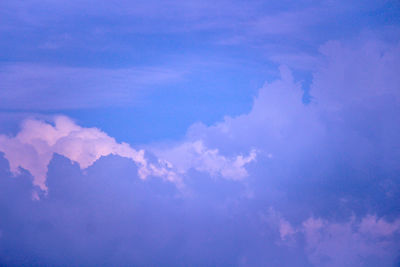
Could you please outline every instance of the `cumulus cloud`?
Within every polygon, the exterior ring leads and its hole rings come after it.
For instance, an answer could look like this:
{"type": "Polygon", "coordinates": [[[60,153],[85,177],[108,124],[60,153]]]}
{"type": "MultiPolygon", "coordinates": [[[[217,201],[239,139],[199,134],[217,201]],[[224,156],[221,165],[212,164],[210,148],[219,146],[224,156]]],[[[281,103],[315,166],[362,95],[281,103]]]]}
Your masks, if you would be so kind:
{"type": "Polygon", "coordinates": [[[178,182],[178,178],[173,171],[169,170],[165,163],[157,166],[149,162],[145,159],[144,150],[136,150],[132,148],[126,143],[117,143],[116,140],[100,130],[96,128],[84,128],[77,125],[69,118],[62,116],[57,116],[54,121],[54,125],[43,121],[33,119],[29,119],[23,122],[21,130],[15,137],[8,137],[4,135],[0,135],[0,151],[4,152],[5,158],[9,161],[11,173],[18,174],[21,168],[28,170],[34,178],[33,183],[38,186],[43,190],[47,190],[46,181],[47,168],[50,161],[55,153],[62,155],[73,161],[78,163],[82,170],[90,166],[102,156],[106,156],[110,154],[128,158],[135,162],[139,167],[139,175],[143,179],[150,175],[161,176],[173,182],[178,182]]]}
{"type": "MultiPolygon", "coordinates": [[[[147,148],[156,155],[155,160],[148,160],[143,150],[136,150],[123,143],[119,143],[98,129],[81,127],[64,117],[58,117],[53,124],[37,120],[27,120],[16,137],[0,136],[0,148],[15,173],[20,166],[35,175],[35,184],[42,185],[49,172],[49,197],[37,204],[47,211],[51,205],[53,214],[22,206],[16,209],[33,211],[27,218],[18,215],[24,212],[11,213],[6,205],[0,206],[13,220],[37,227],[29,230],[29,240],[38,235],[42,237],[47,248],[56,243],[52,234],[63,237],[70,235],[64,229],[70,229],[58,220],[59,216],[85,234],[81,236],[73,235],[73,239],[59,247],[68,248],[77,263],[83,262],[74,248],[85,239],[84,250],[91,252],[90,262],[96,262],[100,251],[112,251],[115,259],[124,258],[126,265],[153,262],[154,254],[131,254],[142,244],[157,248],[158,256],[172,265],[217,265],[222,262],[229,265],[266,266],[273,264],[283,266],[364,266],[389,265],[395,262],[398,254],[400,221],[398,194],[400,190],[398,161],[400,150],[398,135],[400,131],[398,91],[399,81],[394,69],[400,62],[398,57],[385,55],[397,53],[398,45],[369,43],[355,49],[351,45],[334,42],[325,45],[311,86],[312,102],[307,105],[303,104],[301,83],[295,80],[289,68],[281,66],[280,79],[266,84],[260,90],[250,111],[238,117],[226,117],[223,121],[210,126],[199,123],[192,125],[185,138],[174,145],[162,148],[151,145],[147,148]],[[154,184],[127,179],[134,169],[126,161],[137,164],[139,179],[149,176],[160,176],[173,181],[181,177],[195,193],[178,199],[173,197],[176,187],[166,189],[159,178],[154,184]],[[55,162],[50,162],[55,152],[79,164],[80,168],[87,168],[88,179],[82,179],[82,174],[76,165],[66,164],[65,159],[56,158],[55,162]],[[93,242],[97,238],[118,243],[117,250],[110,249],[106,242],[93,242]],[[97,219],[94,223],[90,216],[75,218],[78,208],[80,214],[95,214],[97,219]],[[179,255],[185,259],[179,264],[169,255],[179,255]],[[259,216],[269,206],[273,207],[267,215],[259,216]],[[243,197],[249,188],[252,192],[252,198],[243,197]],[[48,231],[44,236],[36,233],[44,228],[48,231]],[[118,229],[110,235],[103,229],[118,229]],[[247,177],[246,183],[233,182],[247,177]],[[362,72],[371,74],[362,80],[362,72]],[[379,71],[374,72],[372,66],[379,66],[379,71]],[[82,207],[76,208],[77,203],[85,203],[82,207]],[[207,262],[200,260],[208,255],[207,262]]],[[[9,222],[0,219],[0,228],[7,243],[18,233],[9,222]]],[[[41,262],[55,262],[57,257],[46,261],[45,253],[38,252],[28,243],[28,251],[33,250],[41,262]]],[[[8,179],[4,173],[3,184],[22,182],[17,179],[8,179]]],[[[17,256],[20,250],[9,248],[17,256]]],[[[25,204],[31,206],[30,198],[25,204]]]]}
{"type": "Polygon", "coordinates": [[[301,82],[295,80],[289,68],[280,66],[280,79],[265,84],[260,90],[249,113],[234,117],[227,117],[222,121],[210,126],[199,123],[193,124],[188,131],[186,137],[190,144],[200,139],[205,146],[216,148],[224,154],[242,153],[252,148],[257,148],[257,160],[267,166],[263,168],[258,165],[267,186],[268,182],[277,179],[293,182],[297,179],[306,179],[300,186],[309,182],[326,180],[325,185],[332,187],[332,194],[352,195],[356,189],[348,183],[343,186],[347,189],[340,191],[335,184],[344,183],[341,179],[350,173],[357,182],[374,183],[380,179],[384,180],[398,169],[398,159],[400,155],[400,143],[398,137],[400,130],[400,120],[398,115],[400,108],[399,90],[400,80],[395,71],[400,68],[399,45],[378,42],[374,40],[355,44],[330,42],[321,47],[321,52],[311,86],[312,102],[306,105],[302,101],[303,92],[301,82]],[[379,168],[381,173],[389,173],[383,176],[371,169],[375,167],[379,168]]]}
{"type": "Polygon", "coordinates": [[[248,156],[239,155],[231,158],[221,155],[218,149],[208,149],[200,139],[192,142],[185,142],[174,147],[164,150],[156,150],[155,153],[161,157],[169,160],[177,169],[180,173],[184,173],[188,170],[192,168],[198,171],[210,173],[213,176],[220,176],[227,179],[240,180],[248,176],[245,165],[255,160],[256,158],[256,152],[253,148],[250,152],[248,156]]]}
{"type": "Polygon", "coordinates": [[[302,101],[301,83],[295,81],[289,69],[283,65],[280,69],[281,78],[261,88],[250,112],[236,117],[226,117],[223,121],[210,126],[199,123],[192,125],[186,137],[190,141],[200,140],[209,147],[215,147],[224,152],[244,151],[251,147],[258,147],[258,170],[252,173],[256,189],[255,195],[273,203],[288,215],[289,219],[276,212],[269,213],[267,221],[271,226],[271,221],[282,242],[301,245],[301,237],[306,241],[305,248],[309,261],[316,266],[375,266],[381,262],[388,266],[397,260],[399,242],[399,219],[387,220],[372,214],[384,212],[398,218],[397,196],[393,191],[398,192],[398,163],[400,143],[398,138],[400,121],[398,116],[400,109],[399,89],[400,81],[396,71],[400,67],[399,44],[382,44],[376,40],[356,45],[337,42],[330,42],[321,47],[321,52],[311,87],[312,102],[306,106],[302,101]],[[389,181],[395,189],[381,186],[389,181]],[[298,226],[300,217],[304,221],[298,226]],[[307,217],[311,212],[315,217],[307,217]],[[357,216],[349,218],[355,212],[357,216]]]}
{"type": "Polygon", "coordinates": [[[81,169],[86,169],[101,157],[109,155],[116,155],[130,159],[139,166],[138,175],[143,179],[149,176],[158,176],[182,186],[181,175],[191,168],[217,176],[236,180],[240,180],[248,175],[244,166],[255,159],[256,155],[253,149],[247,157],[241,155],[231,158],[227,158],[219,154],[218,149],[209,149],[200,141],[189,143],[184,143],[177,147],[162,152],[155,162],[150,162],[146,159],[144,150],[136,150],[126,143],[120,143],[97,128],[85,128],[77,125],[70,119],[64,116],[59,116],[54,118],[54,125],[41,120],[29,119],[24,121],[20,132],[14,137],[0,135],[0,151],[4,152],[5,158],[9,161],[11,173],[20,174],[20,168],[28,170],[34,178],[33,183],[43,190],[47,190],[46,177],[49,165],[54,153],[64,156],[74,162],[78,163],[81,169]]]}
{"type": "MultiPolygon", "coordinates": [[[[194,125],[189,129],[188,136],[194,138],[202,138],[211,143],[218,143],[225,147],[228,142],[234,145],[273,147],[278,143],[280,151],[284,144],[279,141],[296,145],[302,143],[308,146],[318,141],[328,126],[336,119],[337,126],[341,130],[350,125],[339,124],[339,117],[343,124],[351,119],[356,115],[366,115],[365,112],[378,111],[379,114],[385,113],[390,109],[397,108],[400,102],[399,77],[396,71],[400,66],[400,44],[388,44],[373,40],[367,42],[359,41],[355,44],[342,43],[338,41],[331,41],[321,46],[316,69],[313,73],[311,88],[312,101],[308,106],[301,102],[303,92],[300,81],[295,81],[289,68],[285,66],[280,67],[280,79],[267,83],[260,89],[250,112],[236,117],[226,117],[223,121],[208,127],[200,123],[194,125]]],[[[393,126],[394,122],[387,117],[380,118],[372,117],[370,119],[378,120],[382,123],[393,126]]],[[[361,123],[355,123],[352,127],[357,128],[361,123]]],[[[370,122],[361,121],[366,125],[370,122]]]]}
{"type": "Polygon", "coordinates": [[[301,83],[295,81],[289,68],[285,66],[280,66],[280,72],[281,78],[270,83],[266,83],[259,91],[255,99],[251,110],[248,114],[244,114],[236,117],[231,117],[227,116],[223,121],[210,126],[207,126],[201,123],[196,123],[189,128],[187,135],[187,139],[193,142],[197,140],[202,140],[205,145],[209,147],[215,147],[224,153],[239,153],[253,148],[257,148],[259,156],[283,160],[284,156],[286,161],[302,157],[306,151],[317,142],[322,139],[325,132],[325,127],[321,122],[315,105],[311,105],[307,106],[302,103],[302,94],[301,83]]]}

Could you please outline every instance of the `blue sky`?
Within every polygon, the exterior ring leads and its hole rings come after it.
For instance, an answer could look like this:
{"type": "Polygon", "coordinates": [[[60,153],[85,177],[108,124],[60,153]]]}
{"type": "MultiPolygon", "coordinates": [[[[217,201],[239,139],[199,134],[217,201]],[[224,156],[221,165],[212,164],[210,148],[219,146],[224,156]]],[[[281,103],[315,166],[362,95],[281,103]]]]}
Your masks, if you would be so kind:
{"type": "Polygon", "coordinates": [[[0,152],[0,264],[8,266],[376,266],[398,266],[400,262],[400,139],[400,5],[397,1],[190,1],[4,1],[0,3],[0,152]]]}

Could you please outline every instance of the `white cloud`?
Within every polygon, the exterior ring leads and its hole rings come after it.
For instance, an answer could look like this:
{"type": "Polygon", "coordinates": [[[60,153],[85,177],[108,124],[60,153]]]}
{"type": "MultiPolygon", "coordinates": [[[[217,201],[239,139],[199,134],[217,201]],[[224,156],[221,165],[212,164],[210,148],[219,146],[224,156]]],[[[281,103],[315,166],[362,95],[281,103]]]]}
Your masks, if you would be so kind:
{"type": "MultiPolygon", "coordinates": [[[[400,68],[399,44],[382,44],[378,40],[354,44],[331,42],[322,47],[320,56],[317,61],[310,92],[313,98],[311,104],[305,105],[302,101],[303,91],[300,82],[295,81],[289,68],[281,65],[280,70],[281,78],[265,85],[260,89],[249,113],[234,117],[225,117],[223,121],[210,126],[199,123],[193,124],[188,131],[185,142],[192,143],[200,139],[204,146],[218,149],[223,154],[243,153],[257,147],[259,157],[273,155],[272,162],[283,161],[290,165],[298,164],[311,157],[326,159],[342,154],[357,168],[363,168],[372,161],[386,168],[397,166],[400,149],[398,136],[400,119],[392,114],[400,107],[400,96],[399,92],[400,78],[396,71],[400,68]]],[[[326,165],[321,166],[326,174],[332,171],[329,161],[325,161],[326,165]]],[[[272,171],[262,174],[272,178],[274,174],[272,171]]]]}
{"type": "Polygon", "coordinates": [[[304,150],[309,150],[310,145],[314,144],[324,134],[324,129],[318,117],[316,106],[312,105],[307,106],[302,103],[302,93],[301,84],[294,81],[290,70],[283,65],[280,69],[281,79],[275,81],[271,83],[266,83],[260,90],[254,101],[253,106],[250,112],[236,117],[226,117],[223,121],[211,126],[207,126],[203,124],[199,123],[192,125],[188,131],[187,137],[189,141],[202,140],[205,145],[209,147],[215,147],[226,153],[231,153],[233,154],[255,148],[262,154],[264,154],[269,158],[281,158],[282,154],[286,153],[291,157],[300,157],[304,156],[304,150]]]}
{"type": "Polygon", "coordinates": [[[166,163],[160,161],[158,164],[148,163],[144,156],[144,150],[136,150],[132,148],[126,143],[117,143],[115,139],[96,128],[84,128],[77,125],[67,117],[60,116],[55,118],[55,126],[40,120],[28,119],[23,123],[21,131],[14,137],[8,137],[4,135],[0,135],[0,151],[4,152],[5,158],[9,161],[11,173],[18,174],[21,168],[28,170],[34,178],[33,183],[38,186],[43,190],[47,190],[46,181],[47,168],[54,153],[60,154],[79,164],[80,168],[84,169],[90,166],[102,156],[106,156],[111,154],[132,159],[139,166],[139,176],[143,179],[150,175],[160,176],[173,182],[179,183],[179,177],[170,169],[166,163]]]}
{"type": "MultiPolygon", "coordinates": [[[[326,62],[315,73],[311,92],[318,101],[307,106],[302,103],[302,93],[301,84],[295,81],[289,69],[283,65],[280,69],[281,78],[261,88],[249,113],[236,117],[226,117],[223,121],[212,126],[206,126],[202,124],[194,124],[189,130],[185,140],[175,146],[165,149],[150,148],[161,160],[155,165],[147,164],[142,151],[137,151],[124,143],[119,144],[111,137],[97,129],[91,128],[82,128],[64,117],[57,118],[54,125],[35,120],[26,121],[20,133],[15,137],[0,136],[0,149],[9,161],[11,170],[16,173],[19,167],[29,170],[35,178],[35,184],[45,189],[47,166],[55,152],[79,163],[81,168],[86,168],[102,156],[113,154],[130,158],[142,166],[140,173],[142,177],[153,175],[163,176],[170,180],[176,180],[175,173],[184,173],[191,168],[229,179],[240,180],[247,176],[246,164],[255,160],[256,152],[251,148],[257,148],[257,154],[265,154],[267,158],[274,161],[283,160],[289,163],[299,162],[310,154],[310,149],[319,153],[334,151],[340,147],[327,131],[327,126],[337,131],[337,135],[344,133],[349,146],[354,146],[354,150],[346,148],[346,154],[353,153],[352,163],[364,165],[363,158],[378,151],[379,147],[368,145],[368,140],[360,137],[365,131],[349,131],[356,127],[365,127],[357,124],[361,120],[350,121],[351,117],[365,112],[346,112],[341,120],[335,112],[331,114],[332,106],[342,108],[353,108],[354,100],[362,104],[365,99],[388,95],[397,102],[399,78],[395,71],[400,63],[400,58],[395,56],[400,46],[384,46],[378,43],[370,42],[356,51],[350,47],[335,43],[326,44],[321,50],[325,55],[326,62]],[[359,79],[364,72],[369,73],[365,80],[359,79]],[[339,72],[345,66],[347,71],[339,72]],[[378,72],[371,70],[377,66],[378,72]],[[352,84],[346,85],[346,80],[352,84]]],[[[393,129],[397,127],[389,117],[379,118],[381,128],[387,128],[384,140],[398,146],[398,140],[393,129]]],[[[378,102],[373,108],[381,110],[382,102],[378,102]]],[[[382,152],[393,147],[382,144],[382,152]]],[[[387,157],[383,160],[389,161],[396,157],[387,157]]],[[[263,175],[273,175],[272,171],[263,175]]]]}
{"type": "Polygon", "coordinates": [[[218,149],[208,149],[200,139],[192,142],[185,142],[174,147],[164,150],[155,150],[155,152],[159,157],[167,159],[175,166],[179,173],[183,173],[192,168],[198,171],[207,172],[214,176],[220,176],[227,179],[238,180],[245,178],[248,174],[244,166],[256,159],[256,150],[251,150],[248,156],[241,155],[230,158],[224,156],[219,153],[218,149]]]}
{"type": "Polygon", "coordinates": [[[157,176],[174,183],[179,187],[184,186],[180,176],[191,168],[208,173],[214,176],[221,176],[228,179],[239,180],[247,176],[245,165],[254,160],[257,155],[253,149],[248,156],[240,155],[230,158],[220,155],[218,149],[209,149],[200,141],[189,143],[184,143],[174,148],[158,153],[159,158],[154,162],[150,162],[146,159],[144,150],[135,150],[126,143],[120,143],[97,128],[85,128],[76,124],[70,119],[64,116],[59,116],[54,118],[54,125],[41,120],[29,119],[23,122],[21,131],[14,137],[9,137],[5,135],[0,135],[0,151],[4,152],[4,156],[9,162],[11,173],[18,174],[22,168],[30,172],[34,179],[33,183],[43,190],[47,190],[46,181],[47,170],[54,153],[64,156],[74,162],[78,163],[81,169],[86,169],[101,157],[109,155],[116,155],[130,159],[138,165],[138,175],[143,179],[149,176],[157,176]]]}

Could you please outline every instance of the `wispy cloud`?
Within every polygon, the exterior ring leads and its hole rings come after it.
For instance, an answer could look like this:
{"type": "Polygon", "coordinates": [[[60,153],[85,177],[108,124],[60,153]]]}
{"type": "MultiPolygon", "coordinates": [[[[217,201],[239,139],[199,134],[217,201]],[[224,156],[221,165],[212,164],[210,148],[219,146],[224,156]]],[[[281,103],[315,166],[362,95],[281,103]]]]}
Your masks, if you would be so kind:
{"type": "Polygon", "coordinates": [[[2,82],[0,86],[0,96],[2,100],[0,107],[4,109],[28,109],[43,110],[96,107],[103,106],[116,106],[131,105],[135,103],[141,95],[152,86],[163,84],[176,82],[182,79],[185,72],[167,68],[158,68],[154,67],[142,68],[108,69],[41,65],[37,64],[30,64],[17,63],[4,65],[0,67],[0,78],[2,82]]]}

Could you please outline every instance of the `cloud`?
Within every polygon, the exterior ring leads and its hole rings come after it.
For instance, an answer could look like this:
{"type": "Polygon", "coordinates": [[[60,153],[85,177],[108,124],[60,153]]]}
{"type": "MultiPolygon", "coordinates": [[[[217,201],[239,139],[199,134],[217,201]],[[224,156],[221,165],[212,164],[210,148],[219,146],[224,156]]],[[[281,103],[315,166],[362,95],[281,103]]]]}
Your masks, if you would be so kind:
{"type": "Polygon", "coordinates": [[[277,34],[284,35],[303,34],[306,28],[321,22],[322,21],[328,18],[320,16],[321,8],[306,8],[299,11],[294,11],[292,10],[271,15],[263,16],[254,22],[253,26],[255,31],[259,34],[277,34]]]}
{"type": "Polygon", "coordinates": [[[0,136],[0,147],[14,172],[21,167],[39,175],[47,174],[48,196],[33,203],[30,194],[31,186],[24,171],[17,179],[11,179],[5,170],[7,164],[1,161],[0,190],[1,211],[0,228],[3,234],[0,245],[7,248],[8,262],[16,263],[22,253],[40,262],[53,265],[62,261],[57,253],[66,252],[74,265],[104,262],[138,265],[166,263],[173,265],[224,265],[265,266],[273,264],[283,266],[364,266],[389,265],[397,262],[399,239],[399,157],[400,105],[398,97],[399,78],[393,68],[399,65],[398,45],[369,42],[356,47],[347,43],[329,42],[322,48],[311,86],[312,102],[306,105],[302,101],[302,86],[288,67],[280,66],[280,79],[267,83],[260,89],[249,112],[236,117],[225,117],[223,121],[210,126],[200,123],[192,125],[184,138],[173,145],[147,145],[145,153],[118,142],[98,129],[81,127],[64,117],[56,118],[54,125],[40,120],[27,120],[16,137],[0,136]],[[171,183],[165,183],[171,173],[178,175],[193,194],[183,194],[171,183]],[[161,176],[165,179],[153,179],[148,176],[161,176]],[[370,74],[362,80],[362,73],[370,74]],[[265,214],[265,207],[273,207],[265,214]],[[377,66],[376,73],[371,66],[377,66]]]}
{"type": "MultiPolygon", "coordinates": [[[[185,1],[177,0],[160,3],[156,1],[137,1],[121,2],[117,5],[104,1],[99,1],[95,7],[91,1],[71,1],[67,4],[49,1],[45,3],[41,1],[31,0],[16,4],[11,2],[1,3],[0,12],[5,21],[0,26],[0,31],[10,36],[3,44],[6,50],[11,52],[7,61],[19,60],[18,55],[29,53],[50,55],[51,61],[60,63],[60,59],[68,64],[73,61],[82,63],[82,53],[96,54],[86,59],[91,62],[109,62],[111,54],[117,55],[117,63],[124,58],[128,59],[125,63],[132,64],[132,54],[143,53],[150,58],[157,57],[165,59],[165,50],[172,40],[186,46],[186,35],[196,39],[196,43],[210,48],[210,43],[226,44],[233,43],[246,47],[269,47],[269,49],[259,49],[257,53],[273,56],[278,53],[291,54],[289,60],[299,61],[292,55],[298,52],[304,52],[304,48],[314,50],[322,43],[341,34],[346,36],[358,34],[364,27],[374,25],[379,33],[388,21],[367,14],[379,12],[381,16],[396,17],[396,8],[385,8],[385,5],[397,5],[391,0],[389,4],[376,1],[366,1],[361,5],[357,2],[319,2],[301,1],[296,3],[277,1],[249,1],[245,4],[240,1],[185,1]],[[156,36],[158,50],[151,44],[156,36]],[[390,9],[394,14],[382,13],[390,9]],[[68,52],[68,60],[63,59],[68,52]],[[140,46],[142,36],[145,40],[140,46]],[[115,35],[123,37],[115,39],[115,35]],[[353,17],[359,18],[356,22],[353,17]],[[60,57],[60,51],[64,56],[60,57]]],[[[175,50],[169,52],[176,55],[175,50]]]]}
{"type": "Polygon", "coordinates": [[[83,128],[77,125],[67,117],[59,116],[54,119],[54,125],[39,120],[29,119],[23,122],[21,131],[14,137],[8,137],[4,135],[0,135],[0,151],[4,152],[5,158],[9,161],[11,173],[18,174],[21,168],[28,170],[34,178],[33,183],[38,186],[43,190],[47,190],[46,181],[47,168],[54,153],[65,156],[72,161],[78,163],[81,169],[85,169],[90,166],[102,156],[113,155],[129,158],[139,166],[139,176],[143,179],[150,175],[160,176],[173,182],[178,182],[179,178],[163,164],[154,165],[145,159],[144,150],[136,150],[132,148],[126,143],[118,143],[110,136],[96,128],[83,128]]]}
{"type": "Polygon", "coordinates": [[[390,45],[374,40],[369,40],[360,44],[359,41],[351,45],[346,45],[337,41],[330,41],[323,45],[320,50],[324,58],[314,76],[311,90],[313,95],[318,103],[325,108],[334,109],[342,109],[351,106],[370,106],[374,108],[376,104],[381,104],[377,101],[387,98],[392,98],[398,103],[400,100],[400,94],[398,87],[400,80],[395,70],[400,67],[400,43],[390,45]]]}
{"type": "Polygon", "coordinates": [[[319,119],[314,105],[306,106],[302,103],[302,91],[300,82],[295,82],[290,70],[285,65],[280,68],[281,78],[271,83],[267,83],[260,89],[250,112],[233,118],[228,116],[223,121],[210,126],[199,123],[193,125],[188,129],[187,138],[190,140],[202,140],[207,146],[219,148],[223,152],[232,153],[246,150],[253,147],[259,149],[261,154],[281,157],[283,153],[291,153],[291,156],[299,155],[303,149],[307,149],[310,145],[320,139],[324,132],[324,128],[319,119]]]}
{"type": "Polygon", "coordinates": [[[400,244],[399,233],[400,235],[400,218],[389,221],[372,214],[368,214],[359,218],[352,216],[348,219],[343,219],[339,220],[310,217],[301,222],[294,225],[287,220],[277,211],[274,208],[270,207],[267,213],[261,213],[261,218],[273,229],[279,233],[279,240],[276,245],[282,246],[286,246],[292,249],[304,249],[307,256],[313,266],[375,266],[379,263],[385,266],[390,266],[396,259],[397,249],[400,244]]]}
{"type": "Polygon", "coordinates": [[[117,69],[53,66],[42,64],[14,63],[0,66],[0,79],[2,80],[0,97],[4,100],[0,107],[4,109],[46,110],[96,107],[107,106],[121,106],[130,105],[136,102],[141,95],[143,95],[144,88],[151,86],[179,81],[183,75],[182,71],[159,67],[123,68],[117,69]]]}
{"type": "Polygon", "coordinates": [[[266,83],[260,90],[249,113],[234,117],[227,116],[223,121],[210,126],[199,123],[193,124],[187,132],[187,139],[191,141],[200,140],[208,147],[218,148],[222,153],[239,153],[253,147],[260,151],[260,156],[272,155],[274,160],[279,160],[296,165],[308,160],[318,160],[326,173],[334,173],[331,164],[335,161],[345,161],[357,169],[364,169],[369,164],[376,164],[385,169],[396,170],[396,160],[400,155],[400,143],[397,137],[400,123],[398,117],[390,114],[398,113],[400,108],[399,87],[400,81],[396,71],[400,67],[399,44],[382,43],[375,40],[371,41],[354,44],[335,42],[329,42],[322,47],[316,70],[313,74],[310,92],[313,101],[306,105],[302,102],[303,91],[300,81],[295,81],[289,68],[281,65],[280,72],[281,78],[270,83],[266,83]],[[337,155],[346,155],[342,159],[337,155]]]}
{"type": "Polygon", "coordinates": [[[166,159],[174,165],[180,173],[184,173],[192,168],[198,171],[210,173],[213,176],[220,176],[227,179],[240,180],[248,176],[245,165],[255,160],[256,158],[256,152],[253,148],[250,152],[248,156],[239,155],[232,158],[227,158],[219,153],[218,149],[210,149],[206,147],[200,139],[192,142],[185,142],[174,147],[163,150],[154,150],[154,153],[160,157],[166,159]]]}
{"type": "Polygon", "coordinates": [[[397,249],[400,244],[399,240],[395,238],[395,234],[400,232],[400,218],[392,222],[388,222],[382,218],[378,218],[374,215],[368,215],[357,222],[353,219],[348,222],[340,223],[336,223],[314,218],[310,218],[304,222],[302,230],[305,236],[306,242],[306,249],[311,261],[317,266],[376,266],[378,263],[382,265],[388,266],[394,262],[397,249]]]}
{"type": "Polygon", "coordinates": [[[177,147],[159,153],[159,157],[151,162],[145,156],[145,150],[135,150],[126,143],[117,143],[115,139],[96,128],[84,128],[77,125],[70,119],[64,116],[56,116],[54,120],[54,125],[41,120],[31,119],[25,120],[19,133],[14,137],[9,137],[5,135],[0,135],[0,151],[4,152],[5,158],[9,161],[11,173],[20,174],[20,167],[29,171],[34,178],[33,183],[43,190],[47,190],[46,177],[50,161],[55,153],[64,156],[74,162],[78,163],[81,169],[86,169],[100,158],[109,155],[116,155],[130,159],[139,166],[138,174],[143,180],[150,176],[158,176],[174,183],[178,186],[182,186],[181,175],[192,168],[200,171],[209,173],[213,176],[221,176],[225,178],[237,180],[243,179],[248,175],[244,166],[255,159],[256,155],[254,150],[247,156],[240,155],[230,159],[220,155],[217,149],[208,149],[199,141],[192,143],[184,143],[177,147]]]}
{"type": "MultiPolygon", "coordinates": [[[[151,178],[143,180],[138,177],[135,164],[129,159],[111,155],[101,158],[88,168],[84,175],[77,164],[71,164],[67,158],[55,155],[49,166],[48,179],[49,191],[47,196],[39,201],[33,201],[29,198],[32,186],[26,174],[14,179],[5,172],[6,160],[0,157],[0,229],[4,232],[0,242],[0,265],[25,265],[33,261],[39,265],[63,265],[67,262],[73,265],[166,265],[181,266],[202,265],[235,266],[244,261],[253,266],[263,266],[272,260],[277,261],[286,252],[270,246],[270,237],[259,233],[262,223],[258,218],[253,202],[243,201],[241,195],[231,191],[227,194],[220,194],[226,187],[237,183],[224,179],[215,179],[203,173],[199,178],[205,186],[205,191],[200,194],[199,187],[192,188],[196,193],[182,197],[175,186],[161,179],[151,178]],[[264,252],[255,258],[254,248],[264,252]]],[[[290,252],[292,256],[282,260],[283,266],[293,266],[293,262],[304,262],[301,257],[290,252]]]]}

